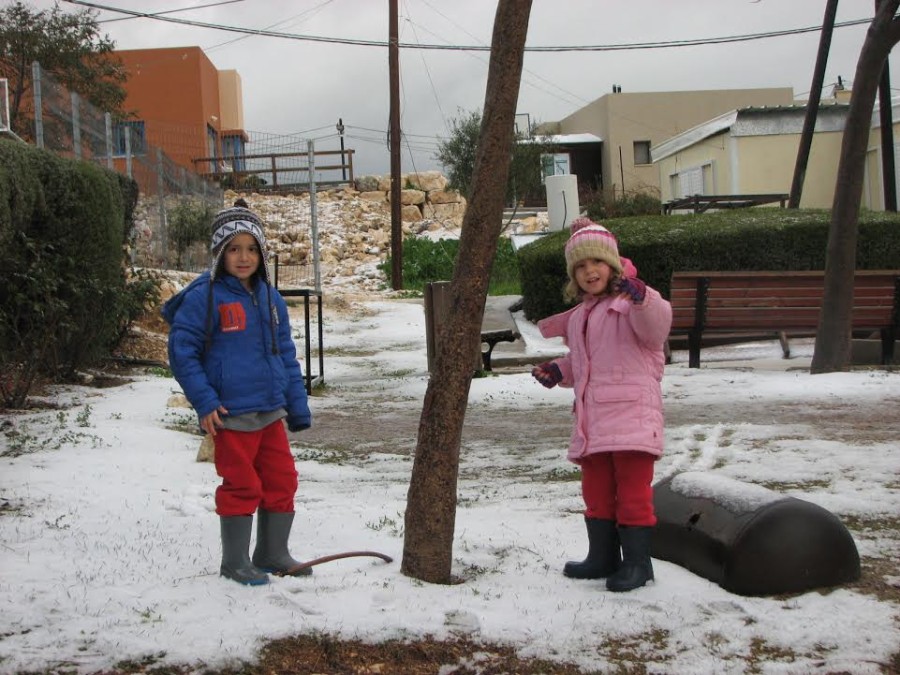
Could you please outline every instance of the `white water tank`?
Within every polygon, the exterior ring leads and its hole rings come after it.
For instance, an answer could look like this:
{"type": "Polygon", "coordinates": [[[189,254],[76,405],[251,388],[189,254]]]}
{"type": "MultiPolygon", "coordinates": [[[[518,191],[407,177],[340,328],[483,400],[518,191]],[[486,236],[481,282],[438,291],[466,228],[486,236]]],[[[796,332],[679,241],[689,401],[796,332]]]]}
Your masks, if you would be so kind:
{"type": "Polygon", "coordinates": [[[574,219],[579,218],[579,202],[577,186],[577,176],[573,174],[562,174],[546,177],[545,182],[549,224],[550,231],[558,231],[568,227],[574,219]]]}

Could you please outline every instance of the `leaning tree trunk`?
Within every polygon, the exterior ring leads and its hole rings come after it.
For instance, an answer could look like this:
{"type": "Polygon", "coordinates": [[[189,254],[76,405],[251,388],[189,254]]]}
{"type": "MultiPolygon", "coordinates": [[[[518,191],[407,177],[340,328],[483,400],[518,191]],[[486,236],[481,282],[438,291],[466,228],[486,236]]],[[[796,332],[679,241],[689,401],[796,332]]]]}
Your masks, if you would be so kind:
{"type": "Polygon", "coordinates": [[[501,229],[504,202],[514,131],[514,119],[519,90],[531,0],[500,0],[496,10],[483,116],[467,210],[463,222],[459,250],[450,287],[450,308],[439,337],[433,372],[425,394],[405,516],[404,548],[401,570],[406,575],[433,583],[450,583],[457,494],[459,455],[463,423],[473,371],[472,355],[477,352],[489,278],[501,229]]]}
{"type": "Polygon", "coordinates": [[[858,219],[863,186],[865,159],[874,103],[883,67],[893,46],[900,40],[900,21],[895,16],[900,0],[882,0],[878,6],[875,18],[869,28],[860,55],[853,84],[850,108],[844,129],[827,247],[823,301],[819,319],[811,368],[812,374],[845,370],[849,366],[851,355],[851,317],[858,231],[858,219]]]}

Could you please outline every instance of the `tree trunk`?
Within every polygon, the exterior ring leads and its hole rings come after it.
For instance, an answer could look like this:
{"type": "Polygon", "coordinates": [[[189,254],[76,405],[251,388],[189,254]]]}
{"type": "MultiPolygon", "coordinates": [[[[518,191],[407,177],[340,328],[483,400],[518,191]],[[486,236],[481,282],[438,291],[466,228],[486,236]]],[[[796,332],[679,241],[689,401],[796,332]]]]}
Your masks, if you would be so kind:
{"type": "Polygon", "coordinates": [[[452,550],[456,512],[459,454],[464,418],[473,371],[472,354],[477,351],[489,279],[500,233],[512,142],[531,0],[499,0],[495,18],[483,117],[467,210],[463,222],[458,255],[450,288],[450,308],[442,328],[434,369],[425,394],[405,516],[404,548],[401,570],[406,575],[432,583],[451,583],[452,550]]]}
{"type": "Polygon", "coordinates": [[[824,296],[818,324],[811,373],[835,372],[848,369],[851,355],[851,316],[858,233],[858,219],[863,187],[865,159],[874,103],[883,67],[892,47],[900,40],[900,21],[895,16],[900,0],[883,0],[879,5],[862,47],[854,79],[850,107],[844,130],[831,218],[826,258],[824,296]]]}

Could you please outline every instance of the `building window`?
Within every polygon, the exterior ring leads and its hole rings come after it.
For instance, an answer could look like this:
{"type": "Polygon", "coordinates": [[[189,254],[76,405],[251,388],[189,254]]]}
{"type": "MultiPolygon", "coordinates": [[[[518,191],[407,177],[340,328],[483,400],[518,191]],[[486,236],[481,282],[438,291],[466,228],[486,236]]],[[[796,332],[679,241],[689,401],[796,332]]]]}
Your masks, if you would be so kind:
{"type": "Polygon", "coordinates": [[[670,183],[673,199],[688,197],[696,195],[715,194],[713,168],[711,162],[684,170],[670,176],[670,183]]]}
{"type": "Polygon", "coordinates": [[[131,156],[136,156],[145,155],[147,151],[145,129],[145,125],[144,121],[124,121],[116,123],[113,129],[113,150],[114,156],[124,157],[130,152],[131,156]],[[126,128],[128,131],[126,135],[126,128]]]}
{"type": "Polygon", "coordinates": [[[209,160],[209,172],[213,173],[217,172],[217,161],[218,155],[217,151],[218,143],[218,135],[215,129],[211,125],[207,125],[207,157],[209,160]]]}
{"type": "Polygon", "coordinates": [[[633,141],[634,165],[647,165],[652,163],[650,148],[650,141],[633,141]]]}
{"type": "Polygon", "coordinates": [[[244,171],[246,165],[245,154],[245,146],[244,139],[239,135],[225,135],[222,139],[223,159],[230,164],[234,171],[244,171]]]}
{"type": "Polygon", "coordinates": [[[541,180],[543,184],[547,176],[570,174],[570,157],[568,153],[558,153],[552,154],[549,153],[541,155],[541,180]]]}

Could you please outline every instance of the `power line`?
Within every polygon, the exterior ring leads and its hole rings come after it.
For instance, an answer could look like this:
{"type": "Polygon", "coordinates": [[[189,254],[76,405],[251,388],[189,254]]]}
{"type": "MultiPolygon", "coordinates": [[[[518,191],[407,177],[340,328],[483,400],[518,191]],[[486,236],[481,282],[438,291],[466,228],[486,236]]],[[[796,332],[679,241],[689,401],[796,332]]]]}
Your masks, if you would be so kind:
{"type": "MultiPolygon", "coordinates": [[[[797,35],[820,31],[822,26],[810,26],[799,28],[732,36],[638,43],[627,43],[604,45],[539,46],[524,47],[526,52],[541,53],[586,52],[603,52],[684,47],[742,42],[797,35]]],[[[341,38],[285,33],[271,30],[246,28],[177,18],[107,6],[83,0],[62,0],[68,3],[99,10],[118,12],[136,18],[146,18],[195,27],[266,37],[357,46],[389,47],[388,41],[341,38]]],[[[411,50],[418,49],[453,51],[469,51],[490,52],[490,45],[451,45],[399,43],[398,48],[411,50]]],[[[868,18],[835,23],[835,28],[870,24],[873,19],[868,18]]]]}
{"type": "MultiPolygon", "coordinates": [[[[265,29],[271,29],[283,24],[289,24],[299,18],[309,15],[314,15],[334,0],[324,0],[323,2],[301,13],[276,22],[265,27],[265,29]]],[[[253,37],[252,35],[242,35],[241,37],[233,38],[204,49],[207,53],[219,48],[253,37]]]]}
{"type": "MultiPolygon", "coordinates": [[[[177,9],[163,11],[155,13],[149,16],[156,17],[164,15],[213,7],[239,2],[243,2],[246,0],[221,0],[219,1],[203,5],[199,5],[177,9]]],[[[102,24],[129,20],[143,17],[131,16],[125,16],[127,17],[122,17],[97,21],[97,24],[102,24]]]]}

